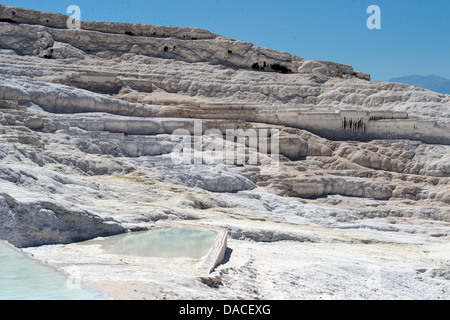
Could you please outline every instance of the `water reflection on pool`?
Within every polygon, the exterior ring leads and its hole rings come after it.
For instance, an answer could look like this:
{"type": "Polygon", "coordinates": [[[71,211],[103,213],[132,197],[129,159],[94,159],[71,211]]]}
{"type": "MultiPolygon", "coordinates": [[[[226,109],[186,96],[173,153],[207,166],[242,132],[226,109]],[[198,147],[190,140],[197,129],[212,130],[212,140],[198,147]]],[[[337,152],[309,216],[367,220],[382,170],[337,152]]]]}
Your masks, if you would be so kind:
{"type": "Polygon", "coordinates": [[[0,300],[82,300],[103,299],[107,298],[104,294],[83,286],[74,279],[74,282],[64,274],[49,266],[39,263],[22,252],[1,241],[0,242],[0,300]]]}
{"type": "Polygon", "coordinates": [[[101,244],[102,248],[107,253],[123,255],[132,255],[148,257],[163,257],[167,258],[178,257],[186,257],[198,259],[208,254],[214,243],[216,233],[212,231],[186,228],[162,228],[152,230],[123,234],[100,239],[94,241],[101,244]]]}

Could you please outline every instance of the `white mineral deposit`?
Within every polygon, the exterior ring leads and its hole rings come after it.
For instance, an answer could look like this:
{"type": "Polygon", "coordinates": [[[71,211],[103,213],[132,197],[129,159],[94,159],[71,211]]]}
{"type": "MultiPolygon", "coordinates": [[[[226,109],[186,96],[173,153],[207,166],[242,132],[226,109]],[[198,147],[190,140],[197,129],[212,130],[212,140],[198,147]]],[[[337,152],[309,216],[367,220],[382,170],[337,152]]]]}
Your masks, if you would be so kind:
{"type": "Polygon", "coordinates": [[[450,96],[399,83],[371,81],[370,76],[347,65],[330,62],[305,60],[292,54],[275,51],[199,29],[102,22],[81,22],[81,29],[68,30],[65,15],[0,5],[0,238],[32,258],[114,299],[450,299],[450,96]],[[160,230],[186,227],[209,236],[198,240],[204,247],[202,253],[190,256],[149,254],[158,243],[168,253],[182,237],[145,238],[144,254],[130,250],[108,250],[106,244],[127,233],[160,230]],[[227,138],[230,129],[239,138],[227,138]]]}

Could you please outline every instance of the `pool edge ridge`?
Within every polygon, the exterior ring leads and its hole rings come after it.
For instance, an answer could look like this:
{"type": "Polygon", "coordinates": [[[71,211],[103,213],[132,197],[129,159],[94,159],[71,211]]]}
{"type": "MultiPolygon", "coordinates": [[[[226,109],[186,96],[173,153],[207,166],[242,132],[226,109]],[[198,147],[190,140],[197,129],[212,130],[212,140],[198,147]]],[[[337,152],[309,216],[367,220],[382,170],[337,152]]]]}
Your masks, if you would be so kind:
{"type": "Polygon", "coordinates": [[[205,258],[205,262],[203,267],[199,268],[199,272],[202,276],[206,274],[207,275],[213,272],[216,267],[224,260],[227,248],[227,241],[228,231],[225,229],[220,227],[204,224],[198,224],[190,223],[182,221],[171,221],[169,222],[165,221],[158,224],[160,225],[176,227],[184,227],[196,229],[201,229],[214,232],[217,234],[214,241],[214,244],[209,251],[205,258]]]}

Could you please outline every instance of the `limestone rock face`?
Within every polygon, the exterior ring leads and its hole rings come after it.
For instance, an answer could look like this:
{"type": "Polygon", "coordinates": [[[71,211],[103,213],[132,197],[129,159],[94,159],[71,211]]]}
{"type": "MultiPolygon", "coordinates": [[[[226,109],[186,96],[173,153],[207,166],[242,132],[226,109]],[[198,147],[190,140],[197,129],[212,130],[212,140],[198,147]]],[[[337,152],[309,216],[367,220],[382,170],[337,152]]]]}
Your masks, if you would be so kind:
{"type": "Polygon", "coordinates": [[[18,201],[7,194],[0,195],[1,225],[0,233],[3,239],[18,247],[24,247],[63,243],[77,242],[94,238],[100,236],[107,236],[126,232],[125,228],[120,226],[117,222],[104,220],[98,216],[86,210],[82,210],[73,207],[73,205],[64,206],[60,203],[54,203],[46,201],[18,201]]]}
{"type": "Polygon", "coordinates": [[[306,60],[290,54],[264,48],[199,29],[82,21],[80,30],[67,30],[67,16],[0,5],[0,238],[66,270],[77,265],[85,280],[118,298],[247,298],[251,299],[334,298],[449,298],[450,285],[448,281],[450,222],[450,96],[402,84],[370,81],[369,75],[335,62],[306,60]],[[228,230],[228,256],[208,279],[221,279],[216,289],[208,286],[198,278],[174,272],[179,265],[188,266],[196,262],[167,262],[161,267],[132,258],[117,260],[79,249],[75,242],[136,230],[144,230],[167,221],[210,225],[228,230]],[[121,279],[124,286],[118,289],[116,279],[121,279]]]}

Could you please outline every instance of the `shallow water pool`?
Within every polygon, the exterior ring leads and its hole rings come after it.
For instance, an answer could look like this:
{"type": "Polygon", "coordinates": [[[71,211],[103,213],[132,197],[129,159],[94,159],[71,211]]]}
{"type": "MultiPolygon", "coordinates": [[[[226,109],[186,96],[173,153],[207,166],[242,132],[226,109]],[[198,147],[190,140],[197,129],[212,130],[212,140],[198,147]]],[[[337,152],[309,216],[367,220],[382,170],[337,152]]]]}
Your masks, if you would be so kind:
{"type": "Polygon", "coordinates": [[[163,257],[167,258],[180,257],[186,257],[198,259],[206,255],[210,250],[214,244],[216,233],[212,231],[186,228],[162,228],[145,231],[123,234],[100,239],[94,241],[101,244],[102,248],[107,253],[123,255],[132,255],[150,257],[163,257]]]}
{"type": "Polygon", "coordinates": [[[22,252],[1,241],[0,242],[0,300],[81,300],[106,299],[104,294],[83,286],[62,273],[51,267],[40,263],[29,257],[22,252]]]}

